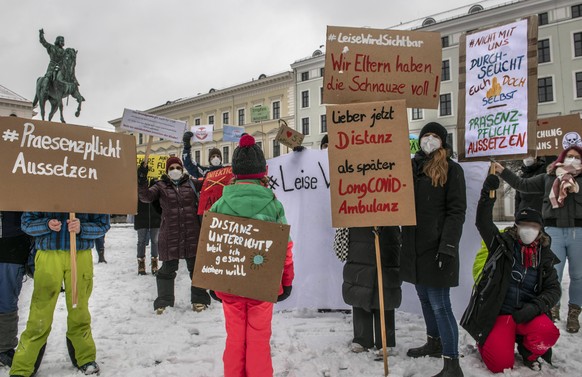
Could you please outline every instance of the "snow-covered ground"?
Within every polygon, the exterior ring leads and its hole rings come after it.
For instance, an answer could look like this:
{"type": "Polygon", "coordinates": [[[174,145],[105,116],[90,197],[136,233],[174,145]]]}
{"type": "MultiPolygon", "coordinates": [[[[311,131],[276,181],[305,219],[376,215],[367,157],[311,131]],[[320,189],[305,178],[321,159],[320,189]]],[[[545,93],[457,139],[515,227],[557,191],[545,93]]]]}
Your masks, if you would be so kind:
{"type": "MultiPolygon", "coordinates": [[[[192,311],[189,302],[189,277],[183,262],[176,280],[176,305],[161,315],[154,314],[152,303],[156,295],[155,279],[152,275],[138,276],[136,261],[136,233],[131,225],[113,225],[106,238],[106,258],[109,264],[94,264],[94,289],[90,303],[93,322],[93,334],[97,347],[101,376],[172,376],[213,377],[222,375],[222,355],[225,339],[224,323],[221,304],[214,302],[208,310],[198,314],[192,311]]],[[[383,363],[375,360],[374,353],[353,354],[348,349],[352,336],[351,314],[335,313],[319,313],[313,310],[293,310],[284,312],[276,311],[273,319],[272,354],[276,377],[351,376],[384,376],[383,363]]],[[[441,360],[431,358],[413,359],[406,357],[406,349],[423,344],[425,336],[424,322],[418,315],[397,311],[396,320],[397,347],[389,357],[389,376],[431,376],[439,372],[442,366],[441,360]]],[[[521,365],[521,358],[517,355],[516,368],[505,372],[505,376],[582,376],[582,334],[567,334],[563,320],[559,325],[561,336],[554,350],[554,367],[544,364],[542,372],[534,372],[521,365]]],[[[69,360],[65,345],[66,317],[65,299],[61,294],[55,313],[54,322],[43,362],[37,376],[80,376],[69,360]]],[[[466,377],[493,376],[486,369],[474,347],[474,342],[462,328],[460,338],[461,364],[466,377]]],[[[20,332],[25,327],[32,290],[32,279],[24,283],[20,299],[20,332]]],[[[562,298],[562,317],[566,316],[567,300],[562,298]]],[[[0,377],[8,376],[8,368],[0,368],[0,377]]],[[[568,277],[566,272],[563,284],[567,290],[568,277]]]]}

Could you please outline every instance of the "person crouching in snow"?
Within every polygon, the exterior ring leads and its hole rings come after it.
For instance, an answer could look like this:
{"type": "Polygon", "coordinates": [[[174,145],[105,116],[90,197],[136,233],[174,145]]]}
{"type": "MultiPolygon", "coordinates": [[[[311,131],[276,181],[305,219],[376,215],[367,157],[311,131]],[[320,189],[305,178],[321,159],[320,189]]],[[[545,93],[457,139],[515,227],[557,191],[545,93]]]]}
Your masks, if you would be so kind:
{"type": "MultiPolygon", "coordinates": [[[[270,349],[270,344],[273,303],[243,297],[217,291],[216,295],[222,300],[227,336],[223,357],[225,377],[240,377],[244,376],[261,377],[273,377],[273,370],[270,349]]],[[[239,145],[233,153],[232,168],[235,179],[233,184],[225,187],[221,198],[211,207],[210,211],[223,214],[286,224],[284,209],[271,190],[266,187],[266,161],[262,151],[252,136],[245,134],[241,137],[239,145]]],[[[293,243],[289,240],[284,266],[278,301],[286,299],[291,293],[294,273],[292,247],[293,243]]]]}
{"type": "Polygon", "coordinates": [[[484,183],[476,214],[476,225],[488,249],[488,256],[480,276],[477,281],[469,304],[460,323],[477,342],[479,351],[487,368],[494,373],[500,373],[514,365],[514,350],[516,341],[525,365],[534,370],[541,370],[540,357],[551,364],[552,346],[556,344],[560,334],[551,319],[550,310],[560,299],[561,289],[555,266],[559,261],[550,248],[551,238],[544,232],[542,215],[537,210],[528,208],[518,211],[515,216],[515,225],[500,233],[493,221],[492,214],[495,198],[489,198],[489,191],[499,188],[499,177],[489,174],[484,183]]]}

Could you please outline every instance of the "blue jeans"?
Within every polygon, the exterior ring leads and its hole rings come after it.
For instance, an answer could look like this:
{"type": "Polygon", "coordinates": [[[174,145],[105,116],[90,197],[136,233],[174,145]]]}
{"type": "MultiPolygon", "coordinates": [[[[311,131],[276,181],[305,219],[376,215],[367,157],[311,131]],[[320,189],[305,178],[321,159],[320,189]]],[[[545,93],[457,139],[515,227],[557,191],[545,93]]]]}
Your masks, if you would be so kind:
{"type": "Polygon", "coordinates": [[[138,237],[137,246],[137,258],[144,258],[146,253],[146,247],[148,240],[152,241],[150,242],[151,248],[150,253],[152,258],[158,258],[158,240],[159,228],[152,228],[150,229],[146,228],[144,229],[138,229],[137,232],[138,237]]]}
{"type": "Polygon", "coordinates": [[[97,251],[104,251],[105,247],[105,236],[102,236],[102,237],[95,239],[95,247],[97,251]]]}
{"type": "Polygon", "coordinates": [[[566,260],[568,261],[570,281],[569,290],[569,303],[582,306],[582,228],[578,227],[563,228],[553,227],[546,227],[545,231],[552,238],[551,245],[551,249],[561,262],[555,266],[558,274],[558,278],[561,283],[564,268],[566,260]]]}
{"type": "Polygon", "coordinates": [[[18,299],[22,286],[25,269],[24,265],[7,263],[0,263],[0,314],[15,312],[18,310],[18,299]]]}
{"type": "Polygon", "coordinates": [[[452,309],[450,298],[450,288],[436,288],[419,285],[415,285],[416,290],[419,297],[427,330],[427,334],[435,339],[440,337],[443,349],[443,355],[453,358],[458,358],[458,327],[452,309]]]}

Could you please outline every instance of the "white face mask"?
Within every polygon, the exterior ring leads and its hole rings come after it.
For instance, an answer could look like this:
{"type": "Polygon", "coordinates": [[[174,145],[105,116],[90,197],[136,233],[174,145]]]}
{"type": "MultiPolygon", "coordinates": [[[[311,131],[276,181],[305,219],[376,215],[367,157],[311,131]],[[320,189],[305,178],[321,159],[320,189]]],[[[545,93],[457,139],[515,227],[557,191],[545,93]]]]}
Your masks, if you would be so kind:
{"type": "Polygon", "coordinates": [[[577,168],[579,168],[581,164],[581,160],[575,157],[566,157],[564,161],[564,165],[571,165],[577,168]]]}
{"type": "Polygon", "coordinates": [[[539,230],[535,228],[531,227],[523,226],[518,226],[518,234],[523,244],[528,245],[535,241],[539,235],[539,230]]]}
{"type": "Polygon", "coordinates": [[[210,161],[211,165],[214,166],[219,166],[221,163],[221,159],[218,157],[213,157],[210,161]]]}
{"type": "Polygon", "coordinates": [[[427,135],[429,136],[423,136],[420,142],[421,149],[428,155],[429,154],[440,148],[442,144],[440,139],[439,138],[432,135],[427,135]]]}
{"type": "Polygon", "coordinates": [[[531,156],[524,159],[523,160],[523,164],[527,167],[534,165],[535,159],[531,156]]]}
{"type": "Polygon", "coordinates": [[[168,175],[171,179],[176,181],[180,179],[182,177],[183,173],[182,171],[178,169],[173,169],[175,170],[170,170],[168,173],[168,175]]]}

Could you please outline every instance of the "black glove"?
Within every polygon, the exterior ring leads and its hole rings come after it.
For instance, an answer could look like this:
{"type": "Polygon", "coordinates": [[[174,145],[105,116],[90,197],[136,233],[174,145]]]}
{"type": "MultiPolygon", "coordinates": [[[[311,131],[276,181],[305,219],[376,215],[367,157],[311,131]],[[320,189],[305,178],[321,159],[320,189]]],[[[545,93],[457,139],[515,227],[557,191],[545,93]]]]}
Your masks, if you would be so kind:
{"type": "Polygon", "coordinates": [[[289,297],[291,293],[292,289],[292,286],[283,286],[283,293],[278,296],[277,302],[283,301],[289,297]]]}
{"type": "Polygon", "coordinates": [[[209,290],[209,294],[214,300],[219,302],[222,303],[222,300],[216,295],[215,291],[211,290],[209,290]]]}
{"type": "Polygon", "coordinates": [[[436,260],[438,267],[440,270],[444,270],[453,262],[454,256],[439,252],[436,256],[436,260]]]}
{"type": "Polygon", "coordinates": [[[486,178],[483,184],[483,190],[488,191],[494,190],[498,189],[500,185],[500,181],[498,177],[493,174],[489,174],[486,178]]]}
{"type": "Polygon", "coordinates": [[[519,309],[515,310],[512,314],[514,321],[519,324],[521,323],[525,323],[530,321],[540,314],[540,311],[538,306],[532,303],[526,303],[519,309]]]}
{"type": "Polygon", "coordinates": [[[183,136],[183,141],[185,150],[186,149],[190,149],[191,147],[191,140],[193,136],[193,133],[190,131],[186,131],[183,136]]]}
{"type": "Polygon", "coordinates": [[[148,179],[147,177],[149,169],[147,165],[140,164],[137,171],[138,177],[138,185],[147,185],[148,181],[148,179]]]}
{"type": "Polygon", "coordinates": [[[300,152],[306,149],[305,147],[300,145],[301,146],[297,146],[293,148],[293,151],[296,152],[300,152]]]}

